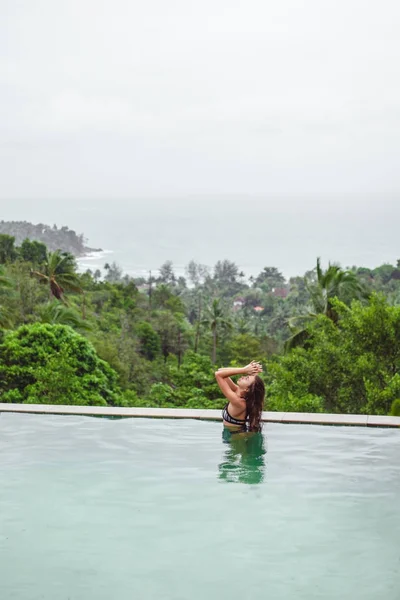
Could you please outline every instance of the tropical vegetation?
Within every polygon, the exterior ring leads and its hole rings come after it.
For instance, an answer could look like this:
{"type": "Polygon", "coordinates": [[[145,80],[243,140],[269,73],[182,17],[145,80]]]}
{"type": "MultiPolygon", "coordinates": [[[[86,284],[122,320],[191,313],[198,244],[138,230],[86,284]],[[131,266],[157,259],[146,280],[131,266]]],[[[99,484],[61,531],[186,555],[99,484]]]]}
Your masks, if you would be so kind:
{"type": "Polygon", "coordinates": [[[186,266],[186,277],[176,275],[172,262],[167,261],[154,273],[145,278],[131,278],[115,263],[104,265],[104,271],[79,273],[74,255],[65,246],[48,248],[41,240],[25,238],[18,243],[11,234],[0,234],[0,402],[211,408],[222,407],[223,401],[213,376],[216,367],[224,365],[238,366],[255,359],[263,363],[269,410],[400,414],[400,263],[373,268],[328,264],[325,270],[317,257],[315,268],[300,276],[286,280],[276,267],[267,266],[255,277],[247,278],[231,260],[219,260],[213,269],[192,261],[186,266]]]}

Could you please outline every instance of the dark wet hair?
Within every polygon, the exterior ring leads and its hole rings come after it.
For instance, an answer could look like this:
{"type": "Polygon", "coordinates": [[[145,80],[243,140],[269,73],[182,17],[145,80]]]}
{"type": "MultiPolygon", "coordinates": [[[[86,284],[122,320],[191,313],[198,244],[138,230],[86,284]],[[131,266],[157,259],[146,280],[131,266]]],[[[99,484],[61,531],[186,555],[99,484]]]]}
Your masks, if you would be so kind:
{"type": "Polygon", "coordinates": [[[254,381],[249,387],[245,395],[246,403],[246,419],[248,419],[249,427],[249,431],[256,432],[261,431],[262,426],[261,419],[265,395],[265,388],[263,380],[256,374],[254,381]]]}

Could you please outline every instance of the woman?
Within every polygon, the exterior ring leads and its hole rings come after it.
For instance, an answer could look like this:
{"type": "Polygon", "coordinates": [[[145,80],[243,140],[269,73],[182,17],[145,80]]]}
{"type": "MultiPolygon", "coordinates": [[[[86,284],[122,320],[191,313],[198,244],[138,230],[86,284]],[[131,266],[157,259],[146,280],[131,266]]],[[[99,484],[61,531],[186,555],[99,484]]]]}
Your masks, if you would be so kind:
{"type": "Polygon", "coordinates": [[[249,431],[253,432],[257,432],[261,430],[261,419],[265,394],[265,389],[263,381],[257,374],[263,371],[260,363],[254,361],[243,368],[222,368],[215,372],[215,376],[218,384],[223,394],[228,400],[222,413],[224,426],[229,429],[232,433],[249,431]],[[231,380],[231,376],[240,375],[244,375],[238,380],[237,385],[231,380]]]}

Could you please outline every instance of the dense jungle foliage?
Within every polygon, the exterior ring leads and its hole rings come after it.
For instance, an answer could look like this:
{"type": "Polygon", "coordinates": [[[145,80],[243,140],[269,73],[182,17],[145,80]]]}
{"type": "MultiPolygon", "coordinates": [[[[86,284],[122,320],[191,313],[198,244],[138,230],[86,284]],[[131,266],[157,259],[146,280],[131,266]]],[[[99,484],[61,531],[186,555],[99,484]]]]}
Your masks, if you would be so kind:
{"type": "Polygon", "coordinates": [[[105,277],[99,271],[78,273],[74,256],[64,249],[51,251],[43,242],[26,238],[18,246],[13,236],[0,234],[0,402],[211,408],[219,408],[224,402],[213,375],[218,366],[242,366],[253,359],[263,362],[268,410],[400,414],[400,265],[385,264],[377,268],[353,267],[345,269],[332,263],[324,270],[317,258],[316,267],[303,275],[286,280],[276,267],[267,266],[255,277],[248,277],[230,260],[219,260],[212,270],[191,260],[186,269],[186,277],[177,277],[172,263],[167,261],[145,279],[130,278],[115,263],[105,265],[105,277]]]}

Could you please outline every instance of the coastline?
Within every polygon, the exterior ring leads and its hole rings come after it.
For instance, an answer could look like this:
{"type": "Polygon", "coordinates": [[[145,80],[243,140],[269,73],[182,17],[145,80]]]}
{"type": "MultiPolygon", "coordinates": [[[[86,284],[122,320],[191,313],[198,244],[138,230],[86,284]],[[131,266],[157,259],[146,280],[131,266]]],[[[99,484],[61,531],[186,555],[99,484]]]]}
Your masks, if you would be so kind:
{"type": "Polygon", "coordinates": [[[82,254],[78,255],[84,257],[87,254],[103,252],[104,250],[101,248],[95,248],[85,247],[82,254]]]}
{"type": "Polygon", "coordinates": [[[78,271],[84,272],[88,269],[95,269],[104,270],[104,262],[108,262],[105,257],[110,254],[114,254],[114,250],[98,249],[86,248],[84,253],[76,256],[78,271]],[[97,261],[102,264],[96,264],[97,261]],[[86,261],[90,261],[87,264],[86,261]]]}

